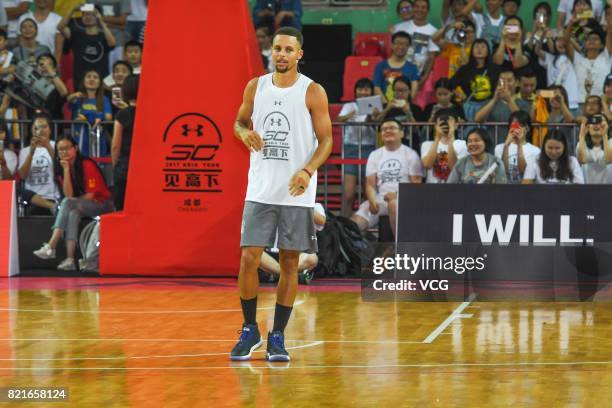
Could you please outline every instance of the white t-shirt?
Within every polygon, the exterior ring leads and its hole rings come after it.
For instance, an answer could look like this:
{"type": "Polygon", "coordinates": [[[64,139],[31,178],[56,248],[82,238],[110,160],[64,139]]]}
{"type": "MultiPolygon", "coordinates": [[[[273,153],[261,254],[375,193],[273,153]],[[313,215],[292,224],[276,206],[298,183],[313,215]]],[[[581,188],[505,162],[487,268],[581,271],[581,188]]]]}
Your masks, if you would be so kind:
{"type": "Polygon", "coordinates": [[[17,168],[18,161],[17,158],[16,154],[12,151],[4,148],[3,152],[4,158],[6,162],[6,165],[9,170],[12,174],[13,175],[15,175],[17,168]]]}
{"type": "MultiPolygon", "coordinates": [[[[557,12],[561,12],[565,13],[565,17],[564,26],[566,26],[570,21],[572,17],[572,7],[574,3],[574,0],[560,0],[557,8],[557,12]]],[[[596,20],[598,20],[602,16],[603,10],[603,6],[601,0],[591,0],[592,9],[596,20]]]]}
{"type": "Polygon", "coordinates": [[[425,63],[428,57],[429,52],[439,52],[440,50],[438,46],[431,39],[432,35],[437,31],[436,27],[429,23],[423,26],[417,26],[412,19],[398,23],[394,27],[394,32],[402,31],[406,32],[411,36],[412,42],[412,47],[414,51],[412,58],[407,58],[408,60],[413,59],[412,63],[416,65],[421,74],[425,63]]]}
{"type": "Polygon", "coordinates": [[[18,18],[19,24],[27,18],[33,19],[38,25],[38,33],[36,39],[40,44],[48,47],[54,55],[55,51],[55,37],[59,32],[57,28],[58,24],[61,22],[62,18],[61,16],[53,12],[50,13],[45,20],[41,22],[35,19],[33,11],[30,11],[18,18]]]}
{"type": "MultiPolygon", "coordinates": [[[[432,167],[433,168],[427,169],[427,183],[445,183],[452,170],[448,165],[448,145],[441,142],[438,145],[436,161],[432,167]]],[[[455,140],[453,144],[455,152],[457,156],[457,160],[468,155],[467,148],[465,141],[461,140],[455,140]]],[[[421,144],[421,159],[426,156],[434,142],[432,141],[427,141],[421,144]]]]}
{"type": "MultiPolygon", "coordinates": [[[[55,182],[54,177],[53,160],[46,148],[40,147],[34,151],[30,170],[25,181],[25,188],[48,200],[59,200],[59,190],[55,182]]],[[[29,146],[22,149],[19,154],[19,166],[22,166],[29,154],[31,147],[29,146]]],[[[50,141],[52,148],[54,148],[55,142],[50,141]]]]}
{"type": "Polygon", "coordinates": [[[384,146],[379,148],[372,152],[368,158],[366,168],[366,176],[377,175],[377,185],[378,197],[384,197],[385,194],[398,191],[400,182],[411,182],[410,176],[423,176],[423,168],[418,155],[415,151],[407,146],[402,144],[398,149],[391,151],[384,146]]]}
{"type": "Polygon", "coordinates": [[[579,98],[579,87],[575,69],[573,64],[566,55],[559,55],[555,62],[555,55],[545,52],[545,56],[544,60],[539,60],[540,64],[547,69],[547,86],[558,85],[563,86],[567,92],[568,96],[568,106],[570,109],[574,109],[578,108],[579,98]]]}
{"type": "MultiPolygon", "coordinates": [[[[8,68],[13,60],[13,58],[14,54],[10,51],[6,50],[5,52],[0,53],[0,66],[3,68],[8,68]]],[[[9,82],[13,75],[9,74],[5,74],[0,77],[3,81],[9,82]]]]}
{"type": "MultiPolygon", "coordinates": [[[[538,184],[572,184],[570,183],[579,184],[584,184],[584,179],[581,167],[575,156],[569,156],[570,166],[573,177],[571,182],[561,181],[554,177],[546,180],[542,178],[538,162],[539,158],[539,155],[532,160],[528,162],[524,175],[524,179],[533,180],[538,184]]],[[[550,162],[551,168],[556,169],[558,163],[554,162],[550,162]]]]}
{"type": "MultiPolygon", "coordinates": [[[[595,146],[592,148],[587,148],[587,163],[582,164],[585,182],[587,184],[612,184],[612,164],[608,164],[605,158],[604,150],[599,146],[595,146]]],[[[578,144],[576,147],[576,151],[578,151],[578,144]]]]}
{"type": "MultiPolygon", "coordinates": [[[[476,28],[476,38],[481,38],[482,31],[484,26],[485,26],[485,22],[483,14],[481,13],[472,12],[471,15],[473,21],[474,21],[476,28]]],[[[488,17],[491,21],[491,25],[495,27],[501,26],[505,18],[501,13],[500,17],[496,19],[492,17],[487,13],[488,17]]]]}
{"type": "Polygon", "coordinates": [[[145,2],[145,0],[130,0],[130,3],[132,12],[128,15],[127,20],[129,21],[142,22],[146,21],[148,12],[148,6],[145,2]]]}
{"type": "MultiPolygon", "coordinates": [[[[19,19],[8,20],[8,27],[7,32],[8,38],[17,38],[19,34],[19,19]]],[[[31,3],[33,0],[2,0],[2,5],[5,9],[8,8],[13,8],[19,6],[19,4],[24,2],[31,3]]]]}
{"type": "MultiPolygon", "coordinates": [[[[370,126],[343,126],[343,143],[346,144],[357,145],[361,143],[363,145],[376,145],[376,131],[374,127],[370,126]]],[[[352,112],[358,112],[359,108],[356,102],[350,102],[343,105],[341,110],[338,116],[345,116],[352,112]]],[[[355,115],[353,118],[348,120],[347,123],[356,123],[365,122],[367,118],[367,115],[355,115]]]]}
{"type": "MultiPolygon", "coordinates": [[[[507,180],[508,184],[519,184],[522,180],[518,166],[518,147],[515,143],[509,144],[508,155],[508,164],[506,167],[507,180]]],[[[525,157],[526,163],[528,163],[533,160],[540,154],[540,149],[530,143],[523,144],[523,153],[525,157]]],[[[504,142],[495,146],[495,156],[500,159],[502,158],[504,147],[504,142]]]]}
{"type": "Polygon", "coordinates": [[[574,65],[578,81],[579,91],[579,102],[583,103],[586,97],[585,82],[590,77],[593,83],[591,93],[591,95],[603,96],[603,87],[606,76],[610,73],[612,63],[612,59],[605,46],[604,49],[595,60],[590,60],[577,52],[574,53],[574,65]]]}

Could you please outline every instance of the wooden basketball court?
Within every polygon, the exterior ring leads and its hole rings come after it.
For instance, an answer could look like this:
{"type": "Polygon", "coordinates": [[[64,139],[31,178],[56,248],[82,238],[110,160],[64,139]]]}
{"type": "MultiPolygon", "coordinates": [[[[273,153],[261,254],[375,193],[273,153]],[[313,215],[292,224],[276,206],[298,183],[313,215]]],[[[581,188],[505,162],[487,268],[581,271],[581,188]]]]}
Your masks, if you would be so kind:
{"type": "MultiPolygon", "coordinates": [[[[302,287],[285,338],[292,360],[289,364],[267,363],[261,350],[249,363],[231,363],[227,356],[237,337],[242,320],[235,279],[166,279],[126,278],[54,279],[15,278],[2,280],[0,290],[0,387],[68,387],[69,403],[54,403],[50,406],[111,407],[277,406],[282,407],[352,406],[462,406],[471,407],[514,406],[518,407],[605,406],[612,397],[612,308],[609,302],[576,303],[504,302],[425,303],[421,302],[362,302],[357,281],[322,281],[311,287],[302,287]]],[[[258,320],[263,334],[271,324],[274,308],[274,288],[267,287],[259,296],[258,320]]],[[[45,406],[49,403],[16,403],[16,407],[45,406]]]]}

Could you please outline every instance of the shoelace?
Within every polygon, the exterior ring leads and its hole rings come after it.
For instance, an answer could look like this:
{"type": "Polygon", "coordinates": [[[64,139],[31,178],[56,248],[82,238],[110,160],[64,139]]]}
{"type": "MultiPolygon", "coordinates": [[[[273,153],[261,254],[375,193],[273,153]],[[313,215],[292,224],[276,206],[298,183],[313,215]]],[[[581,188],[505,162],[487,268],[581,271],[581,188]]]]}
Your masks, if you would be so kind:
{"type": "Polygon", "coordinates": [[[238,341],[240,343],[241,343],[245,342],[250,332],[250,331],[242,329],[237,332],[238,333],[240,333],[240,337],[238,341]]]}
{"type": "Polygon", "coordinates": [[[270,340],[271,340],[272,345],[280,348],[284,349],[284,340],[282,335],[278,334],[273,334],[275,335],[272,335],[270,340]]]}

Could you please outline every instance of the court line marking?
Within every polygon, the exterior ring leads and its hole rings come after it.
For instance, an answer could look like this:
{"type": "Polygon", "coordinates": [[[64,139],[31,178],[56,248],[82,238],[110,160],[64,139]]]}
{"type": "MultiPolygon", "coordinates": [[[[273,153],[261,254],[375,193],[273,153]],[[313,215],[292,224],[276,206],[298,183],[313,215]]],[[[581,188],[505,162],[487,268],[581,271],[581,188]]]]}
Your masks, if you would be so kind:
{"type": "MultiPolygon", "coordinates": [[[[34,309],[10,308],[0,308],[0,311],[28,312],[69,313],[87,313],[110,314],[151,314],[196,313],[210,313],[233,312],[242,312],[242,309],[217,309],[195,310],[186,310],[164,311],[159,310],[157,311],[111,311],[89,310],[80,310],[34,309]]],[[[270,310],[275,309],[275,306],[271,306],[267,307],[258,307],[257,310],[270,310]]],[[[303,300],[297,300],[293,306],[294,308],[301,305],[306,302],[303,300]]]]}
{"type": "MultiPolygon", "coordinates": [[[[208,356],[216,356],[229,355],[229,352],[225,352],[221,353],[208,353],[186,354],[162,355],[136,356],[99,357],[83,357],[61,358],[0,358],[0,361],[71,361],[94,360],[117,360],[140,359],[169,358],[203,357],[208,356]]],[[[303,345],[291,347],[286,347],[287,350],[293,350],[314,347],[323,344],[323,341],[314,341],[316,342],[308,343],[303,345]]],[[[266,350],[258,350],[253,352],[256,353],[264,352],[266,350]]]]}
{"type": "Polygon", "coordinates": [[[435,329],[423,340],[423,343],[428,344],[433,342],[455,319],[460,318],[465,318],[465,315],[462,314],[463,310],[470,305],[470,304],[475,298],[476,296],[473,292],[468,299],[468,301],[463,302],[435,329]]]}
{"type": "MultiPolygon", "coordinates": [[[[79,338],[75,339],[59,338],[23,338],[19,339],[13,338],[0,338],[0,341],[97,341],[123,341],[162,342],[236,342],[236,339],[167,339],[163,338],[157,339],[132,339],[110,338],[79,338]]],[[[292,340],[286,339],[285,342],[308,342],[335,343],[352,343],[375,344],[422,344],[422,341],[406,341],[384,340],[302,340],[296,339],[292,340]]]]}
{"type": "Polygon", "coordinates": [[[0,367],[0,371],[37,370],[43,371],[56,370],[93,371],[121,370],[126,371],[179,370],[211,370],[260,368],[276,370],[281,369],[285,370],[290,369],[327,369],[334,368],[343,369],[366,368],[434,368],[459,367],[497,367],[530,366],[567,366],[590,365],[612,365],[612,361],[585,361],[581,362],[520,362],[498,363],[446,363],[414,364],[363,365],[308,365],[304,366],[278,365],[273,366],[255,365],[245,365],[241,366],[235,365],[222,366],[178,367],[104,367],[97,368],[91,367],[0,367]]]}

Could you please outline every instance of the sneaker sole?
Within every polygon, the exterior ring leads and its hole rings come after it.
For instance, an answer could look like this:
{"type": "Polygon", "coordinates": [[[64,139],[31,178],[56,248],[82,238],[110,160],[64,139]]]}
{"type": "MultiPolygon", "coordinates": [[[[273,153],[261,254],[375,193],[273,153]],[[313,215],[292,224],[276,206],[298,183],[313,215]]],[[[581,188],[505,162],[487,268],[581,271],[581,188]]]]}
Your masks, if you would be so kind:
{"type": "Polygon", "coordinates": [[[289,362],[290,360],[290,356],[286,355],[271,355],[268,353],[266,353],[266,359],[271,362],[289,362]]]}
{"type": "Polygon", "coordinates": [[[244,356],[231,356],[230,354],[230,360],[233,361],[246,361],[251,359],[251,355],[252,353],[263,345],[263,340],[264,339],[260,338],[259,342],[252,346],[248,354],[244,356]]]}
{"type": "Polygon", "coordinates": [[[37,254],[35,250],[33,253],[36,257],[40,259],[45,260],[55,259],[57,257],[53,256],[49,256],[45,254],[46,255],[37,254]]]}

